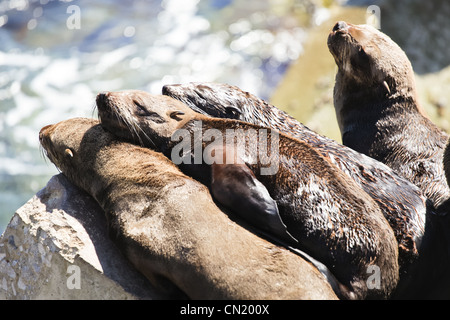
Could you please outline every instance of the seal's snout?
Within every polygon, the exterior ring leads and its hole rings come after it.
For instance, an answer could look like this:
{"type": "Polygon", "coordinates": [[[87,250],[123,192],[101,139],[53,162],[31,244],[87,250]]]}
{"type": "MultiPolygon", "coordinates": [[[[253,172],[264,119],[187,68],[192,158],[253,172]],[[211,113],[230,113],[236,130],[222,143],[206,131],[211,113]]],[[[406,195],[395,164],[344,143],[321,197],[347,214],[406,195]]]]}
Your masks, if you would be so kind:
{"type": "Polygon", "coordinates": [[[52,144],[51,141],[51,133],[54,131],[55,125],[47,125],[42,128],[39,133],[39,140],[41,148],[43,148],[45,154],[50,158],[49,152],[49,148],[50,148],[52,144]]]}
{"type": "Polygon", "coordinates": [[[334,32],[344,32],[348,31],[349,26],[348,25],[345,21],[338,21],[334,26],[332,30],[334,32]]]}
{"type": "Polygon", "coordinates": [[[49,132],[48,131],[54,126],[52,125],[49,125],[45,126],[40,130],[39,135],[39,140],[42,142],[45,137],[48,136],[49,132]]]}
{"type": "Polygon", "coordinates": [[[105,105],[109,95],[109,92],[101,92],[97,94],[96,101],[97,106],[103,106],[105,105]]]}
{"type": "Polygon", "coordinates": [[[348,43],[352,33],[353,25],[344,21],[338,21],[333,27],[328,37],[327,44],[330,51],[338,64],[341,59],[343,54],[342,53],[348,43]]]}
{"type": "Polygon", "coordinates": [[[182,86],[179,84],[172,84],[170,85],[164,85],[162,89],[162,94],[165,95],[171,96],[171,93],[172,95],[175,88],[182,86]]]}

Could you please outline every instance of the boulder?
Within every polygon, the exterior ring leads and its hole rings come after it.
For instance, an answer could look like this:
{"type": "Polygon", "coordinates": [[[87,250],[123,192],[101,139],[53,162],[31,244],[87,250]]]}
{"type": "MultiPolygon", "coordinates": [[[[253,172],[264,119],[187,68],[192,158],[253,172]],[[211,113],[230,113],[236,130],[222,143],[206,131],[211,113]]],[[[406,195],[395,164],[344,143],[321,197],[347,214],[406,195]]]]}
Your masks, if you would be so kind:
{"type": "Polygon", "coordinates": [[[46,186],[16,212],[0,239],[0,299],[159,299],[163,298],[140,273],[136,271],[109,239],[107,232],[107,223],[103,212],[96,202],[87,194],[70,183],[63,174],[52,176],[46,186]]]}

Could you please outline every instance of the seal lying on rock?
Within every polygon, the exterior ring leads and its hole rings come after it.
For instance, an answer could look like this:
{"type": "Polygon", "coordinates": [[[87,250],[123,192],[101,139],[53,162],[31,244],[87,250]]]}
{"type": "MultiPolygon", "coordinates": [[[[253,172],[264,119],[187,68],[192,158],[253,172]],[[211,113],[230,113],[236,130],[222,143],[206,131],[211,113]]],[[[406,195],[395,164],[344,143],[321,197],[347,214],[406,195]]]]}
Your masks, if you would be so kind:
{"type": "Polygon", "coordinates": [[[371,197],[375,200],[394,231],[399,245],[399,261],[401,276],[417,260],[422,238],[424,233],[427,208],[426,199],[418,188],[410,182],[394,173],[389,167],[369,157],[340,144],[309,129],[283,111],[251,94],[243,91],[237,87],[218,83],[186,83],[188,84],[165,85],[162,90],[164,94],[183,102],[195,111],[214,117],[235,119],[272,128],[296,138],[307,143],[339,168],[352,179],[371,197]]]}
{"type": "Polygon", "coordinates": [[[97,201],[106,213],[111,235],[120,249],[136,268],[141,272],[159,289],[166,292],[170,287],[177,298],[185,295],[193,299],[336,299],[331,288],[316,268],[295,254],[262,239],[233,222],[214,204],[206,187],[185,175],[168,159],[159,153],[127,143],[117,141],[115,136],[105,131],[95,120],[79,118],[44,127],[39,134],[41,143],[50,159],[74,184],[83,189],[97,201]]]}
{"type": "MultiPolygon", "coordinates": [[[[120,137],[132,140],[163,152],[180,165],[181,169],[209,186],[213,194],[218,195],[223,204],[251,223],[254,216],[267,214],[255,199],[264,198],[273,211],[277,209],[290,234],[298,241],[298,247],[325,264],[342,284],[348,288],[347,297],[368,298],[388,298],[396,286],[398,279],[398,257],[397,244],[392,230],[374,201],[338,169],[305,143],[271,130],[239,121],[206,117],[193,111],[184,104],[167,96],[158,96],[139,91],[101,93],[97,97],[97,104],[102,125],[120,137]],[[368,288],[366,282],[368,278],[368,268],[374,265],[379,268],[381,277],[380,286],[368,288]],[[279,145],[267,155],[262,155],[260,150],[276,141],[279,145]],[[237,190],[244,190],[250,188],[250,198],[242,197],[237,190]],[[270,169],[276,163],[276,170],[263,174],[264,169],[270,169]],[[270,204],[270,198],[276,201],[277,208],[270,204]],[[181,142],[173,140],[175,136],[183,138],[181,142]],[[236,202],[244,202],[245,206],[237,206],[236,202]],[[237,143],[231,143],[236,137],[237,143]],[[257,146],[260,153],[255,152],[257,146]],[[249,210],[253,205],[254,211],[249,210]],[[215,140],[209,144],[205,142],[215,140]]],[[[265,226],[255,225],[260,231],[265,226]]]]}
{"type": "MultiPolygon", "coordinates": [[[[450,228],[449,217],[438,216],[417,187],[407,180],[398,176],[388,167],[380,162],[339,144],[333,140],[315,133],[284,112],[251,94],[234,86],[216,83],[186,83],[188,84],[167,85],[163,87],[163,93],[185,103],[192,109],[204,114],[215,117],[236,119],[273,128],[306,142],[336,165],[366,191],[377,203],[396,234],[399,245],[400,282],[395,294],[395,298],[448,298],[450,286],[447,271],[449,269],[448,244],[450,240],[448,236],[450,228]]],[[[450,171],[450,146],[447,146],[448,160],[446,173],[450,171]]],[[[440,211],[450,212],[450,200],[447,207],[443,205],[440,211]]],[[[450,173],[446,176],[450,182],[450,173]]]]}
{"type": "Polygon", "coordinates": [[[442,166],[443,152],[448,136],[428,119],[422,112],[418,104],[413,69],[406,55],[397,44],[384,34],[369,25],[354,25],[340,21],[333,27],[328,39],[328,47],[338,67],[334,92],[334,105],[344,145],[378,160],[386,164],[399,174],[418,186],[436,207],[450,196],[450,189],[446,183],[442,166]]]}

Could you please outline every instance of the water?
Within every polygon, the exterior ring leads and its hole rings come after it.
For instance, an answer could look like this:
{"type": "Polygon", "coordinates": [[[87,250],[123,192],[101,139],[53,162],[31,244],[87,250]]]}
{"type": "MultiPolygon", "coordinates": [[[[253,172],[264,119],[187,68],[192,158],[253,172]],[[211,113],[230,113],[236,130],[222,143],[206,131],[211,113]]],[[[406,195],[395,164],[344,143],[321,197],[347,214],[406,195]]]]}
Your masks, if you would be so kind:
{"type": "Polygon", "coordinates": [[[41,127],[72,117],[95,117],[95,96],[98,92],[128,89],[139,89],[159,94],[163,84],[193,81],[216,81],[237,85],[264,98],[268,98],[289,64],[296,59],[301,52],[307,28],[326,17],[328,11],[307,1],[215,0],[193,0],[89,1],[9,0],[0,3],[0,234],[16,210],[46,184],[47,180],[59,171],[42,154],[39,148],[38,133],[41,127]]]}

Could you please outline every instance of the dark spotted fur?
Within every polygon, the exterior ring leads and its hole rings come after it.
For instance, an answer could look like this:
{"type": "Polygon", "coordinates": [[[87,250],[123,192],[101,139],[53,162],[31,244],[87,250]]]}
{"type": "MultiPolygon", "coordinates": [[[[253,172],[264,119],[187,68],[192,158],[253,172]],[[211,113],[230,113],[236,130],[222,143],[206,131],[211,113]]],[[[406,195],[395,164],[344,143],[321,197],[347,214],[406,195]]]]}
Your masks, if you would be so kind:
{"type": "MultiPolygon", "coordinates": [[[[259,142],[247,138],[239,139],[238,148],[245,155],[244,160],[258,180],[265,186],[278,206],[279,212],[289,231],[298,241],[298,248],[325,264],[334,274],[339,281],[350,290],[349,296],[360,298],[388,298],[397,287],[398,275],[398,256],[397,243],[393,232],[374,201],[336,167],[307,144],[286,135],[279,134],[279,149],[271,157],[279,156],[279,167],[276,173],[269,175],[261,175],[261,163],[254,153],[245,149],[244,144],[254,144],[259,142]],[[373,263],[380,268],[382,277],[379,288],[368,288],[366,281],[369,275],[367,267],[373,263]]],[[[178,145],[178,141],[172,141],[172,134],[181,129],[187,130],[195,138],[195,122],[202,121],[201,130],[215,129],[225,134],[228,129],[245,130],[266,128],[239,121],[207,117],[194,112],[181,102],[166,96],[156,96],[137,91],[109,92],[100,96],[97,101],[101,122],[108,130],[126,138],[144,142],[150,147],[155,147],[171,158],[171,151],[178,145]],[[155,122],[151,116],[156,114],[165,119],[164,123],[155,122]],[[126,119],[131,123],[125,123],[120,119],[126,119]],[[133,128],[141,128],[135,132],[133,128]],[[146,143],[150,139],[154,142],[146,143]]],[[[209,185],[211,181],[208,177],[210,170],[207,164],[203,163],[198,165],[179,165],[182,170],[209,185]]],[[[239,184],[231,175],[231,183],[239,184]]],[[[188,149],[188,155],[192,156],[194,150],[188,149]]],[[[274,133],[269,129],[271,140],[274,133]]]]}
{"type": "Polygon", "coordinates": [[[238,119],[243,121],[276,129],[307,143],[336,165],[359,185],[376,201],[395,233],[399,244],[400,266],[410,265],[417,257],[425,226],[426,200],[417,187],[396,174],[389,168],[383,164],[336,142],[309,129],[286,113],[251,94],[243,91],[236,87],[225,84],[213,83],[190,83],[181,85],[166,85],[163,89],[163,94],[170,96],[186,104],[194,110],[213,117],[238,119]]]}

